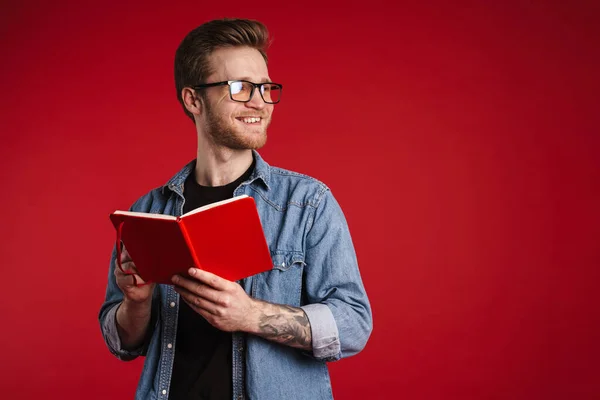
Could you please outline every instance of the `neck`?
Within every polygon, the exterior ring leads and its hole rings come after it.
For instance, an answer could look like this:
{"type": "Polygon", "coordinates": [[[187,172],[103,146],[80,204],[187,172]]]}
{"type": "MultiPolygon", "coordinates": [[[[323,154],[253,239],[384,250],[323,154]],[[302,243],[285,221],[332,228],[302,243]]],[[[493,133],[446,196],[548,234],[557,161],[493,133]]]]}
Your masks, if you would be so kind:
{"type": "Polygon", "coordinates": [[[196,181],[203,186],[222,186],[231,183],[241,176],[251,166],[253,159],[252,150],[248,149],[240,150],[214,146],[199,143],[197,154],[195,171],[196,181]]]}

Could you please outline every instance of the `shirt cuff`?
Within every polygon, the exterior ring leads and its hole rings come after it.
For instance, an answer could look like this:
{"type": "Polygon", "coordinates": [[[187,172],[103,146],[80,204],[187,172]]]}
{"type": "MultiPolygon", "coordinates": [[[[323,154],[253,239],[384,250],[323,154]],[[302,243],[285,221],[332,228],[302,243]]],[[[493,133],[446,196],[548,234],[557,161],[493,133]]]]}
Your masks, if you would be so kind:
{"type": "Polygon", "coordinates": [[[104,320],[103,327],[104,338],[107,345],[112,354],[113,354],[120,359],[125,360],[132,360],[141,355],[143,346],[132,350],[126,350],[122,348],[122,344],[118,332],[117,327],[116,314],[121,303],[118,303],[107,312],[104,320]]]}
{"type": "Polygon", "coordinates": [[[302,306],[301,308],[307,316],[311,327],[313,354],[314,357],[320,360],[331,361],[339,359],[341,348],[339,338],[339,334],[336,322],[331,311],[327,305],[318,303],[302,306]]]}

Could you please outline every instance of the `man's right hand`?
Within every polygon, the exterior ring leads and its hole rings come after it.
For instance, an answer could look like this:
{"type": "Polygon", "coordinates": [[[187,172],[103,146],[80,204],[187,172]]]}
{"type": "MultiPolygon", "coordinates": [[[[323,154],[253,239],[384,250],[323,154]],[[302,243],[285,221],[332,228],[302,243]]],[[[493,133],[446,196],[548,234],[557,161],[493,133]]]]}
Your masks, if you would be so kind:
{"type": "Polygon", "coordinates": [[[147,285],[137,286],[136,283],[141,284],[146,283],[139,275],[137,270],[127,250],[123,246],[121,254],[121,264],[123,271],[116,264],[114,271],[117,286],[120,288],[124,295],[124,299],[135,304],[150,302],[155,285],[154,283],[147,285]]]}
{"type": "Polygon", "coordinates": [[[134,349],[141,345],[147,330],[151,315],[152,299],[152,295],[155,285],[154,283],[147,285],[139,286],[135,285],[145,283],[139,275],[137,270],[127,250],[123,247],[121,255],[121,264],[123,271],[116,265],[114,270],[117,285],[124,294],[124,298],[117,311],[116,315],[117,329],[124,349],[134,349]]]}

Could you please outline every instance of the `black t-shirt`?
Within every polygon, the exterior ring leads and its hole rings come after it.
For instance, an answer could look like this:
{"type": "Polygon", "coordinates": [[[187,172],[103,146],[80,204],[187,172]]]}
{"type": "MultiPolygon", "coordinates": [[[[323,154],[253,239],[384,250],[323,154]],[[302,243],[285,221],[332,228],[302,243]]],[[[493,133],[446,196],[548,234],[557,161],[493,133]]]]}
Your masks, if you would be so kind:
{"type": "MultiPolygon", "coordinates": [[[[232,399],[232,340],[231,333],[221,331],[211,325],[184,302],[180,299],[174,362],[170,387],[169,400],[232,399]]],[[[202,206],[233,197],[234,190],[251,175],[255,165],[254,160],[249,169],[239,178],[227,185],[216,187],[209,187],[198,185],[193,172],[184,183],[184,194],[185,200],[183,212],[185,213],[202,206]]]]}

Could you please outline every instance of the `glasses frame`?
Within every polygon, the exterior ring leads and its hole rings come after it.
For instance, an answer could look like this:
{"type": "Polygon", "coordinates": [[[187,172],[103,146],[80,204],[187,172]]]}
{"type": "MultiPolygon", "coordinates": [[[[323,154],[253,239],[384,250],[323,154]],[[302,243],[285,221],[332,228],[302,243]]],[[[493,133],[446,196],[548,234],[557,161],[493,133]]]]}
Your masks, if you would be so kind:
{"type": "Polygon", "coordinates": [[[244,103],[250,102],[252,99],[256,88],[259,88],[259,93],[263,101],[268,104],[276,104],[280,102],[281,98],[281,94],[283,87],[281,84],[273,82],[255,83],[250,81],[244,80],[229,80],[227,81],[223,81],[211,83],[200,84],[192,87],[195,90],[212,87],[229,85],[229,90],[230,98],[232,101],[244,103]],[[248,100],[234,100],[231,88],[231,84],[237,82],[244,82],[252,85],[251,93],[248,100]],[[279,86],[280,94],[279,99],[275,102],[270,101],[266,101],[260,88],[262,86],[266,84],[276,85],[279,86]]]}

